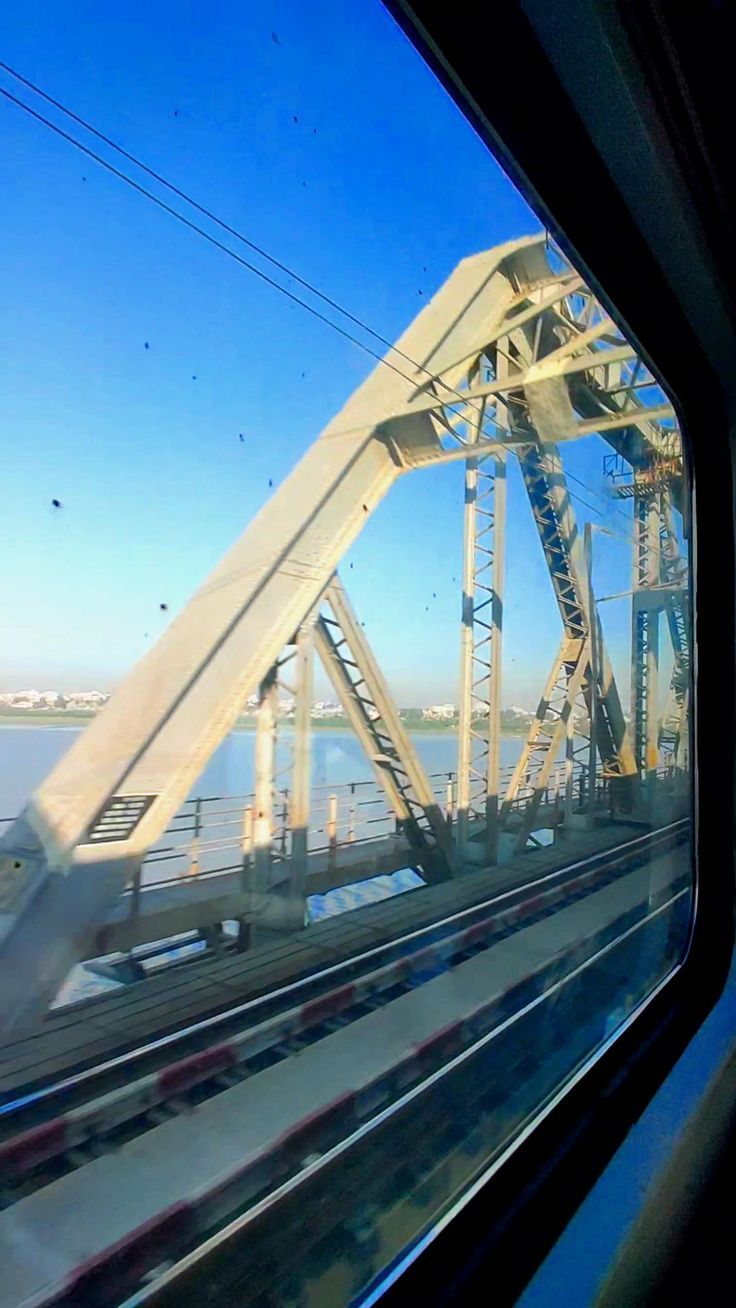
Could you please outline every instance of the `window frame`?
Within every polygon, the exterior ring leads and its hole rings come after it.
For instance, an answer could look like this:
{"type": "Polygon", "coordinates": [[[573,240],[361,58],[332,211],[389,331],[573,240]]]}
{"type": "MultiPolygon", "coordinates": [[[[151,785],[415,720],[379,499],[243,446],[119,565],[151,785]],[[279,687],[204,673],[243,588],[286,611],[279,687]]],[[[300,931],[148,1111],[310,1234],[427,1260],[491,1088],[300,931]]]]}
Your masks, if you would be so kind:
{"type": "MultiPolygon", "coordinates": [[[[714,362],[713,342],[692,326],[688,302],[710,292],[703,273],[694,269],[689,288],[668,278],[645,233],[646,215],[630,207],[611,161],[596,145],[584,112],[577,107],[533,26],[520,3],[489,7],[487,16],[462,3],[448,10],[419,1],[410,8],[399,0],[383,1],[489,148],[493,151],[657,375],[677,380],[675,400],[687,437],[693,495],[694,695],[695,904],[688,950],[683,962],[590,1059],[582,1071],[453,1216],[375,1288],[381,1304],[472,1302],[490,1285],[495,1301],[514,1301],[711,1010],[725,986],[733,951],[734,865],[733,857],[736,693],[733,660],[736,636],[734,596],[733,409],[723,375],[724,350],[736,369],[736,339],[726,307],[714,303],[712,332],[720,335],[720,362],[714,362]],[[549,141],[563,141],[578,167],[562,168],[549,141]],[[535,121],[545,123],[545,133],[528,130],[535,121]]],[[[174,1290],[178,1301],[193,1302],[214,1277],[227,1284],[228,1266],[243,1257],[243,1237],[237,1230],[190,1259],[174,1290]]],[[[669,132],[666,104],[652,102],[642,62],[633,59],[613,89],[608,111],[614,115],[616,98],[637,93],[663,143],[669,132]]],[[[577,21],[575,60],[598,59],[600,30],[579,20],[602,7],[575,0],[565,21],[577,21]]],[[[688,183],[664,148],[662,165],[685,197],[688,183]]],[[[702,219],[693,206],[690,240],[699,241],[702,219]]]]}

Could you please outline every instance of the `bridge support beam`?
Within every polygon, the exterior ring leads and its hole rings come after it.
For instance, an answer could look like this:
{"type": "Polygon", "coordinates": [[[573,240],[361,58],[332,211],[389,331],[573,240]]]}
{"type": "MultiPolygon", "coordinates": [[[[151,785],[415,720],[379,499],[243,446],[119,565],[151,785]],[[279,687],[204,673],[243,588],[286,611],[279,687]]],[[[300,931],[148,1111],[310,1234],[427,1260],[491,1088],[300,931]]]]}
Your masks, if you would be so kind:
{"type": "Polygon", "coordinates": [[[252,883],[251,887],[257,894],[266,893],[270,887],[273,830],[274,780],[276,752],[278,666],[274,664],[260,684],[256,724],[255,755],[255,807],[253,827],[252,883]]]}
{"type": "Polygon", "coordinates": [[[671,490],[667,487],[661,494],[661,579],[677,588],[665,600],[665,613],[673,651],[673,664],[668,694],[659,729],[659,747],[667,761],[672,763],[680,777],[688,768],[688,723],[690,668],[690,641],[689,600],[686,576],[686,565],[681,558],[675,529],[671,490]]]}
{"type": "Polygon", "coordinates": [[[661,493],[657,490],[649,491],[644,472],[634,472],[634,554],[632,608],[632,673],[631,696],[632,731],[635,766],[645,785],[645,796],[648,804],[654,794],[659,753],[658,675],[659,669],[659,629],[663,600],[658,590],[661,578],[660,541],[661,509],[661,493]]]}
{"type": "Polygon", "coordinates": [[[314,616],[311,616],[300,628],[296,638],[296,669],[293,765],[289,812],[291,846],[289,896],[306,906],[305,897],[311,781],[311,713],[313,690],[314,616]]]}
{"type": "Polygon", "coordinates": [[[315,645],[351,725],[365,752],[397,818],[397,824],[416,852],[416,863],[430,882],[445,880],[452,874],[453,858],[449,831],[445,816],[395,707],[383,675],[338,578],[333,578],[324,595],[333,613],[332,619],[320,615],[314,629],[315,645]]]}
{"type": "Polygon", "coordinates": [[[498,808],[501,658],[505,518],[506,514],[506,464],[504,456],[467,460],[465,475],[465,505],[457,796],[457,839],[461,862],[493,864],[498,860],[498,808]]]}
{"type": "MultiPolygon", "coordinates": [[[[465,488],[457,802],[457,845],[461,863],[495,864],[498,859],[498,812],[504,564],[506,521],[506,454],[502,451],[486,458],[470,457],[465,464],[465,488]]],[[[492,368],[485,355],[467,377],[470,386],[482,369],[495,374],[496,383],[502,384],[508,373],[507,342],[499,339],[492,368]]],[[[480,403],[471,431],[473,444],[480,442],[488,401],[480,403]]],[[[507,410],[500,393],[495,400],[492,416],[497,428],[508,426],[507,410]]]]}

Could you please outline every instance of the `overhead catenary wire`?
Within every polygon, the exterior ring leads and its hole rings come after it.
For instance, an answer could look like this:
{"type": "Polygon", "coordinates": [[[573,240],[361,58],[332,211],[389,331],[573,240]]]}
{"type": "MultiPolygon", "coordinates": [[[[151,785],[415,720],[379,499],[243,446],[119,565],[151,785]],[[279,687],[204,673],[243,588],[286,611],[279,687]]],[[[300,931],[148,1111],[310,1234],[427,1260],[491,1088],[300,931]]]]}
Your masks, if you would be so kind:
{"type": "MultiPolygon", "coordinates": [[[[433,375],[378,331],[290,267],[271,254],[262,246],[231,225],[189,194],[102,132],[86,119],[72,110],[1,59],[0,68],[116,152],[169,191],[185,201],[190,206],[305,289],[353,323],[418,370],[433,375]]],[[[466,404],[471,404],[461,393],[441,381],[442,385],[466,404]]],[[[595,490],[578,478],[573,478],[596,495],[595,490]]],[[[549,251],[549,232],[545,229],[545,248],[549,251]]],[[[385,363],[383,356],[375,356],[385,363]]]]}
{"type": "Polygon", "coordinates": [[[314,317],[337,332],[347,340],[396,372],[405,380],[415,382],[394,365],[350,333],[254,264],[247,260],[158,196],[59,126],[4,88],[0,86],[0,94],[63,139],[188,228],[309,313],[314,317]]]}
{"type": "MultiPolygon", "coordinates": [[[[0,95],[29,115],[164,211],[276,290],[381,364],[389,368],[412,386],[417,386],[417,379],[408,375],[390,361],[283,285],[162,199],[65,130],[3,87],[0,87],[0,95]]],[[[404,356],[411,364],[457,398],[458,403],[478,414],[481,420],[481,430],[487,435],[487,430],[483,425],[483,408],[476,405],[460,392],[405,355],[404,356]]]]}
{"type": "MultiPolygon", "coordinates": [[[[418,370],[434,376],[383,335],[322,290],[271,254],[266,249],[224,220],[193,197],[115,141],[88,121],[5,62],[0,59],[0,68],[116,152],[161,185],[250,249],[276,268],[380,342],[418,370]]],[[[4,91],[8,98],[37,117],[48,126],[60,131],[53,124],[10,93],[4,91]]],[[[96,161],[107,167],[113,167],[68,134],[62,133],[69,142],[86,151],[96,161]]],[[[448,390],[467,400],[445,382],[439,382],[448,390]]],[[[129,180],[126,175],[116,172],[122,179],[129,180]]],[[[548,248],[549,233],[545,233],[548,248]]],[[[384,362],[383,356],[374,356],[384,362]]],[[[280,287],[287,294],[286,288],[280,287]]]]}
{"type": "MultiPolygon", "coordinates": [[[[408,375],[394,364],[326,315],[221,241],[77,138],[5,88],[0,86],[0,95],[43,125],[174,218],[310,314],[381,364],[391,369],[411,386],[417,386],[417,378],[408,375]]],[[[468,398],[399,349],[384,337],[316,288],[269,255],[259,247],[181,191],[120,147],[31,83],[0,62],[0,67],[17,77],[44,98],[96,135],[161,183],[250,247],[323,300],[408,362],[411,366],[451,394],[465,407],[469,407],[482,418],[483,411],[468,398]]]]}
{"type": "MultiPolygon", "coordinates": [[[[0,60],[0,68],[111,148],[161,185],[307,290],[403,359],[419,372],[424,373],[480,418],[480,430],[488,437],[483,404],[480,408],[466,395],[432,374],[377,331],[294,271],[135,156],[10,66],[0,60]]],[[[417,385],[417,378],[410,376],[353,334],[224,243],[58,125],[2,86],[0,92],[4,98],[29,115],[202,238],[354,345],[413,385],[417,385]]],[[[579,477],[567,471],[566,476],[606,503],[602,494],[579,477]]],[[[597,516],[604,517],[603,513],[568,488],[568,495],[597,516]]],[[[512,450],[519,463],[530,466],[521,454],[512,450]]],[[[627,521],[626,516],[613,504],[606,505],[627,521]]],[[[469,458],[473,447],[468,446],[469,458]]]]}
{"type": "Polygon", "coordinates": [[[293,269],[271,254],[263,247],[227,222],[190,195],[97,128],[87,120],[66,106],[9,65],[0,60],[0,68],[116,152],[158,183],[261,257],[272,266],[284,273],[291,279],[404,359],[414,367],[421,367],[393,343],[293,269]]]}

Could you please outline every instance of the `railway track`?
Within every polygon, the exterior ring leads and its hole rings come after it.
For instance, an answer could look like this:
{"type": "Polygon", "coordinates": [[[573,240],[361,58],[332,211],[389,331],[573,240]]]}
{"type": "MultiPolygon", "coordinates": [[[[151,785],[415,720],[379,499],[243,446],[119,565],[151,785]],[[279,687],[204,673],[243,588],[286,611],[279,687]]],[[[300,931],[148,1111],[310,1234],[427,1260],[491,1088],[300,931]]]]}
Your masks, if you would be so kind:
{"type": "Polygon", "coordinates": [[[184,1031],[147,1044],[6,1105],[0,1117],[0,1202],[4,1205],[119,1146],[120,1142],[194,1107],[207,1098],[288,1057],[447,970],[452,969],[505,938],[600,889],[682,838],[684,824],[676,823],[653,836],[641,837],[583,869],[574,866],[536,879],[415,932],[262,997],[200,1021],[184,1031]]]}
{"type": "MultiPolygon", "coordinates": [[[[371,1251],[375,1269],[407,1238],[405,1220],[393,1225],[392,1210],[404,1209],[404,1217],[431,1216],[446,1199],[447,1165],[457,1177],[493,1157],[528,1115],[534,1115],[576,1065],[600,1044],[609,1010],[632,981],[642,995],[681,949],[688,918],[689,888],[660,882],[663,901],[650,909],[645,899],[631,897],[635,875],[598,893],[594,920],[586,903],[574,905],[528,929],[523,952],[511,938],[459,967],[456,975],[446,974],[202,1104],[191,1119],[177,1116],[0,1213],[0,1253],[4,1265],[0,1304],[102,1308],[132,1293],[135,1302],[147,1300],[144,1283],[181,1259],[191,1266],[236,1228],[247,1234],[236,1301],[261,1304],[258,1287],[280,1278],[332,1276],[336,1260],[355,1278],[355,1255],[371,1251]],[[369,1240],[369,1249],[355,1249],[356,1228],[369,1240]],[[530,973],[529,953],[539,961],[530,973]]],[[[204,1280],[191,1302],[218,1303],[217,1278],[204,1280]]],[[[353,1295],[324,1299],[319,1291],[298,1303],[349,1302],[353,1295]]]]}
{"type": "MultiPolygon", "coordinates": [[[[184,1042],[166,1041],[124,1057],[125,1078],[109,1089],[106,1080],[116,1069],[110,1063],[5,1113],[1,1153],[4,1211],[0,1213],[0,1254],[7,1272],[0,1284],[0,1308],[10,1303],[107,1305],[134,1291],[154,1269],[191,1255],[235,1221],[258,1224],[297,1187],[328,1184],[322,1200],[333,1205],[344,1188],[343,1168],[355,1180],[351,1143],[384,1126],[410,1101],[426,1110],[426,1094],[445,1082],[445,1072],[477,1056],[494,1058],[491,1083],[482,1075],[472,1095],[462,1079],[462,1097],[426,1123],[427,1175],[443,1175],[440,1144],[456,1142],[459,1119],[467,1117],[470,1137],[450,1166],[454,1175],[489,1150],[477,1132],[489,1093],[488,1128],[497,1130],[501,1110],[507,1133],[540,1101],[541,1085],[567,1074],[560,1064],[599,1042],[608,1003],[604,990],[624,983],[603,973],[603,991],[595,999],[585,972],[651,930],[660,931],[652,959],[661,968],[675,924],[688,919],[689,863],[662,857],[686,841],[687,824],[679,824],[624,844],[600,860],[537,880],[392,943],[392,958],[379,948],[367,952],[358,971],[346,979],[347,964],[332,966],[317,992],[300,983],[283,988],[276,1009],[256,1000],[183,1033],[184,1042]],[[558,990],[578,998],[543,1015],[543,1005],[558,990]],[[52,1272],[38,1271],[53,1232],[52,1272]],[[644,861],[651,866],[646,887],[637,868],[644,861]],[[523,1094],[516,1108],[507,1098],[523,1094]]],[[[396,1158],[380,1153],[387,1211],[405,1203],[393,1181],[396,1158]]],[[[641,967],[642,951],[637,945],[621,976],[641,967]]],[[[254,1263],[250,1255],[248,1299],[252,1299],[254,1263]]],[[[371,1177],[365,1193],[374,1192],[379,1178],[371,1177]]],[[[292,1261],[288,1240],[281,1260],[292,1261]]],[[[334,1222],[345,1221],[338,1203],[334,1222]]],[[[271,1249],[273,1228],[263,1237],[271,1249]]]]}
{"type": "MultiPolygon", "coordinates": [[[[178,1308],[182,1301],[212,1308],[226,1301],[245,1306],[275,1303],[323,1308],[326,1303],[359,1305],[374,1303],[373,1292],[412,1251],[407,1245],[407,1230],[414,1231],[414,1243],[425,1244],[442,1226],[449,1209],[496,1169],[513,1150],[522,1130],[545,1115],[563,1085],[575,1080],[595,1058],[605,1034],[603,1016],[621,1001],[622,984],[613,977],[624,973],[643,997],[676,959],[688,934],[689,890],[681,889],[529,1004],[363,1124],[337,1146],[308,1161],[256,1203],[244,1206],[217,1230],[204,1230],[179,1257],[166,1260],[138,1289],[131,1289],[121,1308],[178,1308]],[[672,952],[659,955],[660,972],[641,967],[643,937],[659,928],[658,947],[669,937],[672,952]],[[305,1213],[319,1213],[319,1221],[305,1221],[305,1213]]],[[[102,1304],[86,1296],[88,1281],[77,1281],[78,1303],[102,1304]]],[[[58,1300],[69,1308],[76,1299],[58,1300]]],[[[166,1240],[157,1247],[165,1254],[166,1240]]]]}

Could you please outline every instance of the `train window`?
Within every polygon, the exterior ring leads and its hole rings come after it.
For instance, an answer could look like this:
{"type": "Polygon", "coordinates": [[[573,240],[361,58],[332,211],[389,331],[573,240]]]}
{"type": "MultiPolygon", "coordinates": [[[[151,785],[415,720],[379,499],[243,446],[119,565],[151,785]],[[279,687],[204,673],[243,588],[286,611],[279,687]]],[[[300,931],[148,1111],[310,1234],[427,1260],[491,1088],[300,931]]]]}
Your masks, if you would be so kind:
{"type": "Polygon", "coordinates": [[[686,442],[671,392],[549,234],[380,5],[261,3],[243,9],[148,6],[145,20],[72,8],[62,31],[21,8],[8,20],[0,78],[8,159],[3,211],[11,257],[4,289],[13,328],[0,373],[6,452],[6,615],[0,710],[1,1251],[0,1304],[140,1302],[175,1291],[182,1269],[237,1228],[249,1234],[235,1276],[240,1304],[337,1304],[372,1300],[390,1268],[451,1213],[683,960],[692,918],[691,503],[686,442]]]}

